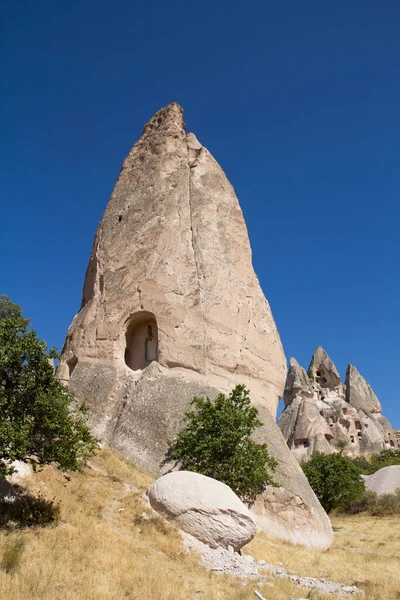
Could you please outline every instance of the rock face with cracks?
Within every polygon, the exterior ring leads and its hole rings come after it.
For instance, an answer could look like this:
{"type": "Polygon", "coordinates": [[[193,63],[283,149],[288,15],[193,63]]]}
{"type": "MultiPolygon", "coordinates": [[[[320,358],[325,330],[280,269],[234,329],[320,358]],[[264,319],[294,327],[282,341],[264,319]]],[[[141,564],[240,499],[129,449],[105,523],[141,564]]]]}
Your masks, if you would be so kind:
{"type": "Polygon", "coordinates": [[[338,444],[344,446],[345,453],[350,454],[376,453],[385,448],[397,449],[398,443],[389,421],[381,414],[381,405],[371,387],[352,364],[347,367],[345,384],[341,384],[338,372],[333,362],[322,348],[318,347],[313,356],[307,373],[292,357],[284,391],[285,409],[277,422],[289,447],[299,461],[309,458],[314,452],[333,453],[339,451],[338,444]]]}
{"type": "Polygon", "coordinates": [[[194,135],[185,131],[182,108],[173,103],[156,113],[145,126],[142,135],[127,156],[96,234],[84,284],[81,308],[70,325],[57,372],[73,394],[89,404],[94,431],[104,442],[152,473],[159,474],[168,469],[164,463],[170,441],[176,436],[193,395],[215,397],[220,391],[228,392],[238,383],[246,384],[264,425],[258,432],[259,439],[266,442],[279,463],[275,477],[292,501],[290,512],[276,504],[271,490],[267,490],[262,500],[262,527],[276,527],[282,537],[292,540],[297,504],[301,504],[307,526],[302,537],[303,543],[327,548],[333,539],[330,523],[288,448],[274,420],[286,373],[285,357],[273,317],[252,266],[251,251],[244,219],[233,189],[219,165],[194,135]],[[265,509],[273,501],[274,511],[265,509]]]}
{"type": "Polygon", "coordinates": [[[146,492],[152,508],[163,515],[173,519],[181,529],[192,535],[212,548],[222,547],[227,548],[231,547],[236,551],[252,540],[256,532],[256,526],[248,509],[228,486],[216,480],[197,473],[186,471],[177,471],[165,475],[153,483],[146,492]]]}

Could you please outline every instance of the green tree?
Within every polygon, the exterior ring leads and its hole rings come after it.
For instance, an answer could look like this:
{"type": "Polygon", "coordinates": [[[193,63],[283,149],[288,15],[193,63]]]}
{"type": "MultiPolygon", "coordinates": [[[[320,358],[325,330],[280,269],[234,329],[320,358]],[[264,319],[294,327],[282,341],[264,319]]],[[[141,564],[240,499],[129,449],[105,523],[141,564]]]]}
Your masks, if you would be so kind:
{"type": "Polygon", "coordinates": [[[86,408],[82,405],[78,405],[60,382],[56,379],[50,359],[58,357],[55,350],[48,351],[45,342],[41,341],[34,330],[29,328],[29,320],[23,317],[20,307],[12,303],[7,296],[0,296],[0,478],[14,471],[10,463],[17,460],[31,464],[34,469],[52,463],[64,471],[80,470],[85,459],[93,454],[97,446],[97,441],[92,436],[86,423],[86,408]]]}
{"type": "Polygon", "coordinates": [[[258,410],[251,405],[248,390],[242,385],[237,385],[227,397],[221,393],[213,400],[194,397],[191,410],[184,415],[184,426],[173,444],[171,458],[180,461],[182,469],[194,471],[216,479],[230,486],[239,497],[250,504],[264,489],[266,485],[276,485],[270,473],[274,471],[277,463],[274,458],[269,455],[267,445],[256,443],[250,436],[262,424],[258,417],[258,410]]]}
{"type": "Polygon", "coordinates": [[[367,475],[375,473],[378,470],[386,466],[399,465],[400,463],[400,449],[394,449],[384,448],[379,454],[374,454],[368,458],[364,456],[359,456],[353,459],[353,462],[358,469],[360,473],[367,475]]]}
{"type": "Polygon", "coordinates": [[[311,486],[327,513],[336,508],[343,508],[345,504],[361,497],[365,491],[365,484],[357,468],[351,459],[341,454],[330,454],[314,453],[310,461],[301,463],[302,468],[308,479],[311,486]]]}
{"type": "Polygon", "coordinates": [[[348,445],[348,441],[344,440],[338,440],[335,445],[338,449],[340,454],[343,454],[344,451],[348,445]]]}

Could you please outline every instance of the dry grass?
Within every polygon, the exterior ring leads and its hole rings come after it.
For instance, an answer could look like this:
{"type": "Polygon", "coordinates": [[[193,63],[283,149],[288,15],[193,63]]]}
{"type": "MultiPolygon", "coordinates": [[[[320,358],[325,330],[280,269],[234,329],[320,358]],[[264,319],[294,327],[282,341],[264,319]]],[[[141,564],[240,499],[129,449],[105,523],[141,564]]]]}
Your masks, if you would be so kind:
{"type": "Polygon", "coordinates": [[[400,522],[398,517],[374,517],[361,514],[353,516],[338,515],[331,518],[335,533],[335,542],[331,549],[325,552],[315,551],[280,542],[261,533],[247,548],[258,561],[262,558],[274,564],[282,562],[288,571],[304,576],[322,577],[326,579],[357,586],[365,591],[365,597],[369,600],[400,600],[400,522]]]}
{"type": "MultiPolygon", "coordinates": [[[[223,600],[250,600],[256,588],[269,600],[285,600],[289,597],[307,597],[316,600],[324,597],[301,589],[285,581],[274,579],[274,587],[251,583],[244,585],[240,580],[207,572],[200,565],[197,557],[184,551],[178,534],[174,527],[146,509],[140,497],[152,479],[109,450],[102,450],[83,474],[74,475],[66,486],[60,473],[49,468],[36,475],[29,484],[30,491],[43,494],[49,499],[56,497],[61,503],[61,520],[57,525],[46,528],[0,532],[0,599],[5,600],[223,600]]],[[[370,599],[395,599],[399,586],[395,571],[396,558],[382,557],[379,553],[400,554],[400,537],[396,532],[398,520],[356,517],[336,518],[337,540],[333,549],[326,553],[313,552],[263,537],[253,541],[249,549],[255,556],[277,564],[280,560],[288,568],[299,574],[324,577],[347,583],[361,582],[370,599]],[[350,547],[374,551],[372,555],[359,554],[349,551],[350,547]]]]}

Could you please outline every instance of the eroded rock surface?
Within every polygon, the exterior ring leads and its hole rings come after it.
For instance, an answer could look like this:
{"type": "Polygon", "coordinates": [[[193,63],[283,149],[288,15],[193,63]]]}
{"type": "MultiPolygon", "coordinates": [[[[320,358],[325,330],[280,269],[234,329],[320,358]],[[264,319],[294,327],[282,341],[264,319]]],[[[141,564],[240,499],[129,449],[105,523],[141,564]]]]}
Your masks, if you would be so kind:
{"type": "Polygon", "coordinates": [[[353,365],[349,364],[347,368],[345,384],[346,386],[346,401],[352,406],[357,409],[362,409],[374,413],[381,413],[381,404],[368,382],[360,375],[358,371],[353,365]]]}
{"type": "Polygon", "coordinates": [[[85,279],[81,308],[69,328],[57,373],[75,395],[89,403],[95,433],[123,455],[155,474],[163,473],[168,444],[180,429],[182,417],[194,395],[214,397],[221,391],[227,392],[240,382],[247,386],[264,422],[258,437],[268,443],[279,463],[275,479],[307,505],[316,533],[325,535],[325,547],[333,540],[330,523],[288,448],[275,422],[277,405],[282,394],[286,372],[285,357],[273,317],[252,266],[250,245],[242,213],[233,189],[219,165],[193,134],[186,134],[181,108],[175,102],[158,112],[144,127],[143,134],[127,156],[96,235],[85,279]]]}
{"type": "Polygon", "coordinates": [[[398,445],[396,437],[389,422],[381,413],[381,405],[371,387],[352,364],[347,367],[345,384],[340,383],[338,372],[333,362],[322,348],[318,347],[314,354],[307,374],[295,360],[291,358],[285,389],[285,408],[277,422],[288,445],[299,461],[308,458],[315,452],[332,453],[338,451],[338,444],[344,446],[345,453],[352,454],[376,453],[385,448],[397,449],[398,445]]]}

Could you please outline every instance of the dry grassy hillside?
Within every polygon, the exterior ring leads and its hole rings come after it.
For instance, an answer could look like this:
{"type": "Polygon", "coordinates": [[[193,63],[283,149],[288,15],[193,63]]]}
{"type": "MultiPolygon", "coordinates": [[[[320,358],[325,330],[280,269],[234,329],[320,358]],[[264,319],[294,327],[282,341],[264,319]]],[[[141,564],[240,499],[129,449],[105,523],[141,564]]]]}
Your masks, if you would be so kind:
{"type": "MultiPolygon", "coordinates": [[[[177,530],[146,510],[140,497],[151,481],[150,477],[108,450],[102,450],[83,474],[75,474],[66,486],[61,474],[50,468],[36,475],[29,483],[30,490],[61,501],[61,519],[57,525],[40,529],[0,531],[0,599],[5,600],[189,600],[243,600],[253,598],[253,590],[258,589],[269,600],[286,600],[290,597],[319,599],[326,598],[278,579],[272,579],[273,586],[251,582],[246,584],[237,579],[208,572],[201,567],[197,556],[184,551],[177,530]]],[[[336,543],[332,549],[324,553],[292,546],[260,535],[246,548],[255,558],[276,564],[282,562],[288,570],[300,575],[319,576],[349,584],[355,584],[365,590],[367,600],[400,600],[400,533],[397,519],[356,516],[335,518],[336,543]]]]}

